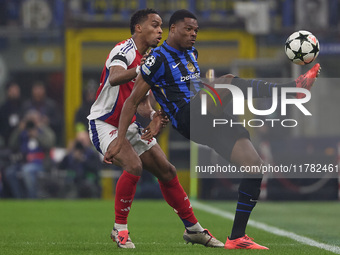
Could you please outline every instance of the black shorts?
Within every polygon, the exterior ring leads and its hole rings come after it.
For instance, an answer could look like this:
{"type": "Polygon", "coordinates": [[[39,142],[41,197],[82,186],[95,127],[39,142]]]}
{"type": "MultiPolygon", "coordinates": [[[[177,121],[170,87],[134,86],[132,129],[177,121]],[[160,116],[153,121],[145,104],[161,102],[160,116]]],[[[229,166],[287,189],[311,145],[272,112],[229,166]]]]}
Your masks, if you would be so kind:
{"type": "Polygon", "coordinates": [[[219,116],[214,116],[208,112],[207,115],[201,115],[201,103],[200,96],[198,95],[192,99],[190,103],[181,108],[177,113],[176,118],[178,126],[174,128],[186,138],[199,144],[206,145],[213,149],[221,156],[229,161],[230,161],[232,151],[236,141],[242,138],[250,139],[249,133],[241,124],[232,125],[228,124],[222,125],[217,125],[213,128],[213,119],[227,119],[229,124],[230,121],[237,122],[235,118],[224,112],[219,116]]]}

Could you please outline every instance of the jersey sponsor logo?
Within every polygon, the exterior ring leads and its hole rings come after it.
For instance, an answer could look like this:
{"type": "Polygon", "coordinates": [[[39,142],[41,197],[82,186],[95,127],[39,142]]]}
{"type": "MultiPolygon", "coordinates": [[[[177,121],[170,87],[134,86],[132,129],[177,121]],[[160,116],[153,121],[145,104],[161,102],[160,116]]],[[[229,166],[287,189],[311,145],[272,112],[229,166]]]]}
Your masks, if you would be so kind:
{"type": "Polygon", "coordinates": [[[142,65],[142,69],[144,72],[145,73],[148,75],[150,75],[151,71],[148,69],[146,65],[142,65]]]}
{"type": "Polygon", "coordinates": [[[175,64],[177,65],[172,65],[172,68],[175,69],[180,63],[175,64]]]}
{"type": "Polygon", "coordinates": [[[190,62],[188,62],[187,67],[190,72],[195,72],[196,70],[195,66],[190,62]]]}
{"type": "Polygon", "coordinates": [[[150,56],[146,59],[145,64],[146,65],[150,67],[154,65],[156,61],[155,57],[152,55],[150,56]]]}
{"type": "Polygon", "coordinates": [[[200,77],[200,73],[198,72],[184,76],[181,76],[181,77],[180,81],[183,82],[193,79],[196,79],[200,77]]]}

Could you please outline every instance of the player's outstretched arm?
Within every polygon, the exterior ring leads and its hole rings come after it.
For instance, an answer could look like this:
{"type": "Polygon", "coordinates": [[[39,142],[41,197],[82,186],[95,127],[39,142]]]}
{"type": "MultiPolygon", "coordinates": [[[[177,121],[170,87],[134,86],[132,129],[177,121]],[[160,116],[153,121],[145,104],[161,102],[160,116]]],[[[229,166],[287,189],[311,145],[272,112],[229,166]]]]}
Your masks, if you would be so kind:
{"type": "Polygon", "coordinates": [[[118,154],[122,147],[126,134],[128,128],[134,115],[135,114],[139,104],[146,94],[150,88],[149,84],[145,82],[141,75],[138,75],[133,89],[130,96],[128,97],[123,106],[120,117],[118,131],[118,136],[116,139],[116,145],[108,149],[104,156],[104,162],[112,162],[114,156],[118,154]]]}

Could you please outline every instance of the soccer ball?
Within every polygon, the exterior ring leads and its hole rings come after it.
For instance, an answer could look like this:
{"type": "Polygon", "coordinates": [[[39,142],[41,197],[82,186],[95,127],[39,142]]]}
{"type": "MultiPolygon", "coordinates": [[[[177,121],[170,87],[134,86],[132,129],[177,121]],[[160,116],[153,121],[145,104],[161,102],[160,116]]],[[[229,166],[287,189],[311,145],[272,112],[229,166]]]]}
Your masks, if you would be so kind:
{"type": "Polygon", "coordinates": [[[285,45],[285,52],[289,59],[294,63],[300,65],[305,65],[310,63],[314,61],[318,55],[320,48],[318,40],[311,32],[302,30],[295,32],[287,38],[285,45]]]}

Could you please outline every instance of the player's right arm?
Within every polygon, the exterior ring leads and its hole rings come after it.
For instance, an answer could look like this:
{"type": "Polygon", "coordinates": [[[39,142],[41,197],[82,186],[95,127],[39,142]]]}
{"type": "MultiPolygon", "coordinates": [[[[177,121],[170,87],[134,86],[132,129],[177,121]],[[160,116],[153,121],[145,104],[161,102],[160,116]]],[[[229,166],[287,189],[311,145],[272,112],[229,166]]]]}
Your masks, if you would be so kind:
{"type": "Polygon", "coordinates": [[[112,162],[114,156],[119,153],[124,142],[127,130],[135,113],[136,113],[138,106],[152,86],[156,84],[157,80],[161,77],[164,72],[164,68],[162,59],[155,57],[155,53],[153,51],[147,58],[142,66],[140,75],[138,75],[135,84],[131,93],[129,97],[125,102],[121,112],[120,117],[118,131],[118,136],[113,142],[113,146],[105,153],[104,158],[104,162],[108,163],[112,162]]]}
{"type": "Polygon", "coordinates": [[[133,117],[137,110],[139,104],[144,98],[147,93],[150,89],[150,85],[144,81],[143,76],[139,75],[136,80],[135,84],[130,96],[126,100],[123,106],[120,117],[118,130],[118,134],[117,138],[113,142],[115,143],[114,146],[108,148],[108,149],[104,156],[104,163],[111,163],[115,155],[117,155],[120,151],[124,142],[127,130],[131,122],[133,117]]]}
{"type": "Polygon", "coordinates": [[[136,77],[138,72],[139,66],[130,69],[126,69],[121,66],[111,66],[109,70],[109,82],[111,86],[118,86],[116,85],[124,84],[130,81],[136,77]]]}
{"type": "Polygon", "coordinates": [[[126,41],[125,43],[117,45],[113,48],[108,57],[106,64],[106,66],[109,70],[109,75],[108,79],[111,86],[115,86],[127,83],[136,77],[140,69],[139,65],[133,68],[127,68],[135,59],[135,49],[130,47],[130,50],[127,50],[129,47],[125,46],[130,44],[126,41]]]}

